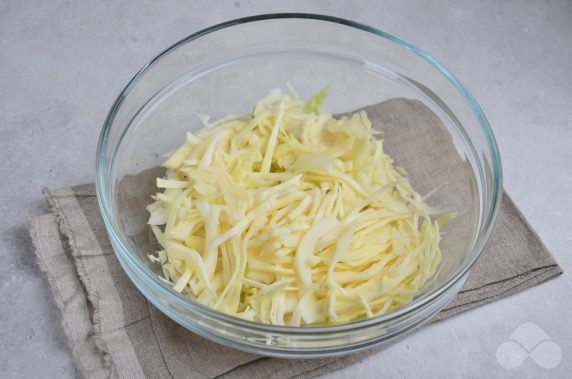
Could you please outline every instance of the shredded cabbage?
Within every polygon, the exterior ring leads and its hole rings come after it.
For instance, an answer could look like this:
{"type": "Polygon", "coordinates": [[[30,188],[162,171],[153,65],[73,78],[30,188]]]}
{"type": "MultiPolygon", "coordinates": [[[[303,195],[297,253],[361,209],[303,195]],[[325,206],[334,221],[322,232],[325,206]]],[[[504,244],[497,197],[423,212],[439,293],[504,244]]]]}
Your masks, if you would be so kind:
{"type": "Polygon", "coordinates": [[[251,114],[226,117],[210,124],[205,116],[205,128],[195,134],[187,133],[186,142],[165,161],[166,176],[157,180],[157,188],[162,189],[147,208],[150,213],[149,223],[162,249],[152,260],[163,267],[164,279],[177,291],[196,301],[231,315],[258,322],[280,325],[321,325],[345,323],[390,312],[410,302],[435,273],[441,258],[440,228],[451,216],[446,214],[435,220],[431,217],[444,213],[428,205],[424,198],[412,189],[404,173],[383,150],[383,140],[375,138],[376,131],[363,110],[348,117],[335,118],[321,107],[329,88],[302,102],[292,87],[287,95],[276,89],[256,104],[251,114]]]}

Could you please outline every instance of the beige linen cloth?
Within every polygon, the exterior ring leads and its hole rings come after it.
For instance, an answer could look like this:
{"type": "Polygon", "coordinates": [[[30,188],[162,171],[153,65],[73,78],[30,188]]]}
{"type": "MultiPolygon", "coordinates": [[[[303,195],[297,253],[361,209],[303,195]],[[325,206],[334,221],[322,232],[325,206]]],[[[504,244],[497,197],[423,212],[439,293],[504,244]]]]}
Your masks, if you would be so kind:
{"type": "MultiPolygon", "coordinates": [[[[380,350],[376,348],[333,359],[290,360],[262,357],[221,346],[196,335],[173,322],[150,304],[131,283],[120,266],[108,239],[98,208],[93,183],[69,188],[45,191],[52,213],[32,219],[31,232],[40,266],[47,276],[55,301],[61,312],[62,324],[78,367],[87,378],[121,377],[126,378],[307,378],[323,374],[358,361],[380,350]]],[[[546,281],[562,273],[560,268],[508,196],[504,193],[499,219],[490,243],[460,293],[434,320],[439,320],[496,300],[546,281]]],[[[374,125],[382,125],[386,147],[401,146],[398,140],[404,138],[411,148],[406,151],[396,148],[389,152],[419,183],[412,183],[420,192],[424,193],[423,182],[423,162],[430,158],[439,170],[429,174],[446,177],[454,168],[447,166],[459,159],[449,138],[439,133],[424,133],[419,130],[440,124],[439,119],[420,102],[403,99],[393,99],[366,109],[374,125]],[[437,153],[422,160],[416,155],[415,143],[431,144],[437,153]],[[418,135],[429,136],[420,141],[418,135]]]]}

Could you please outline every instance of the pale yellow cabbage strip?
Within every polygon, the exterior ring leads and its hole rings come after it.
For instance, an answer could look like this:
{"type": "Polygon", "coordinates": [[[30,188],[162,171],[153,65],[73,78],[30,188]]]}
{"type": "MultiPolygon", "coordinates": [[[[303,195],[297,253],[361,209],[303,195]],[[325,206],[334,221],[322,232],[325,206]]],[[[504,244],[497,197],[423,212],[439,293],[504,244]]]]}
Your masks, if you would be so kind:
{"type": "Polygon", "coordinates": [[[177,291],[197,301],[231,315],[258,322],[280,325],[321,325],[345,323],[389,312],[410,302],[436,271],[440,261],[440,227],[452,216],[428,205],[422,197],[411,188],[405,174],[383,150],[383,144],[364,111],[337,119],[324,110],[322,104],[327,95],[327,88],[305,102],[299,100],[296,91],[289,85],[289,95],[275,89],[256,104],[251,114],[229,116],[209,124],[205,116],[205,129],[182,138],[187,141],[171,154],[164,164],[166,175],[157,179],[158,192],[149,206],[151,229],[163,249],[150,259],[162,266],[166,281],[177,291]],[[440,214],[438,221],[431,218],[440,214]]]}

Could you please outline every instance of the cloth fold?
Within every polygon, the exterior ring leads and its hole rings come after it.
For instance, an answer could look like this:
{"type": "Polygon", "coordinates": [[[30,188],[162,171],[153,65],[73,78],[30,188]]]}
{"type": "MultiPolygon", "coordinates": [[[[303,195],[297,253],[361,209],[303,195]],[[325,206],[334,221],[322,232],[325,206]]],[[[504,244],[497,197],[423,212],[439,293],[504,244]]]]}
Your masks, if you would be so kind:
{"type": "MultiPolygon", "coordinates": [[[[231,349],[206,340],[181,327],[152,306],[136,289],[123,271],[110,244],[99,211],[93,183],[69,188],[44,191],[52,213],[34,218],[31,223],[31,234],[40,266],[46,275],[56,303],[61,312],[62,323],[75,361],[86,378],[126,377],[173,378],[299,378],[314,377],[351,364],[379,351],[375,348],[334,359],[289,360],[263,357],[231,349]]],[[[459,294],[434,320],[440,320],[520,291],[558,276],[563,272],[506,193],[503,196],[499,219],[488,246],[459,294]]],[[[402,99],[397,99],[366,108],[373,124],[381,123],[386,141],[397,128],[417,128],[440,121],[431,111],[418,102],[402,99]]],[[[455,150],[447,150],[442,137],[437,135],[419,143],[439,146],[439,153],[432,158],[446,165],[455,150]]],[[[424,167],[419,175],[414,175],[419,157],[414,155],[395,157],[410,173],[412,178],[421,178],[421,182],[412,184],[422,192],[424,167]]],[[[436,172],[424,173],[431,176],[448,175],[454,167],[436,172]]],[[[399,151],[389,152],[393,157],[404,153],[399,151]]],[[[425,147],[414,145],[414,152],[425,147]]],[[[461,197],[455,200],[461,204],[466,200],[461,197]]],[[[404,136],[402,130],[394,136],[404,136]]]]}

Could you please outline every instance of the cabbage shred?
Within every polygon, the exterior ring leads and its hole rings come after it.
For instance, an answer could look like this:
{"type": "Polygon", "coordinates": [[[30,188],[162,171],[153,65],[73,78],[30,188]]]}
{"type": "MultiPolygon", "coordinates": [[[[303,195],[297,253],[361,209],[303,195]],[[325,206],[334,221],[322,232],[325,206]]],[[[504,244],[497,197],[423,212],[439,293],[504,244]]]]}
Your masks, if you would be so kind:
{"type": "Polygon", "coordinates": [[[327,88],[304,103],[292,89],[286,94],[276,89],[256,104],[252,113],[227,117],[209,124],[197,134],[188,134],[185,143],[163,163],[167,170],[165,177],[157,179],[158,192],[148,207],[152,229],[162,249],[153,260],[161,264],[165,278],[175,290],[198,302],[231,315],[262,323],[293,326],[339,324],[387,313],[409,303],[435,273],[441,258],[440,241],[440,223],[432,217],[442,212],[428,205],[403,176],[403,172],[383,150],[383,140],[375,138],[376,132],[364,111],[336,119],[322,107],[327,88]]]}

